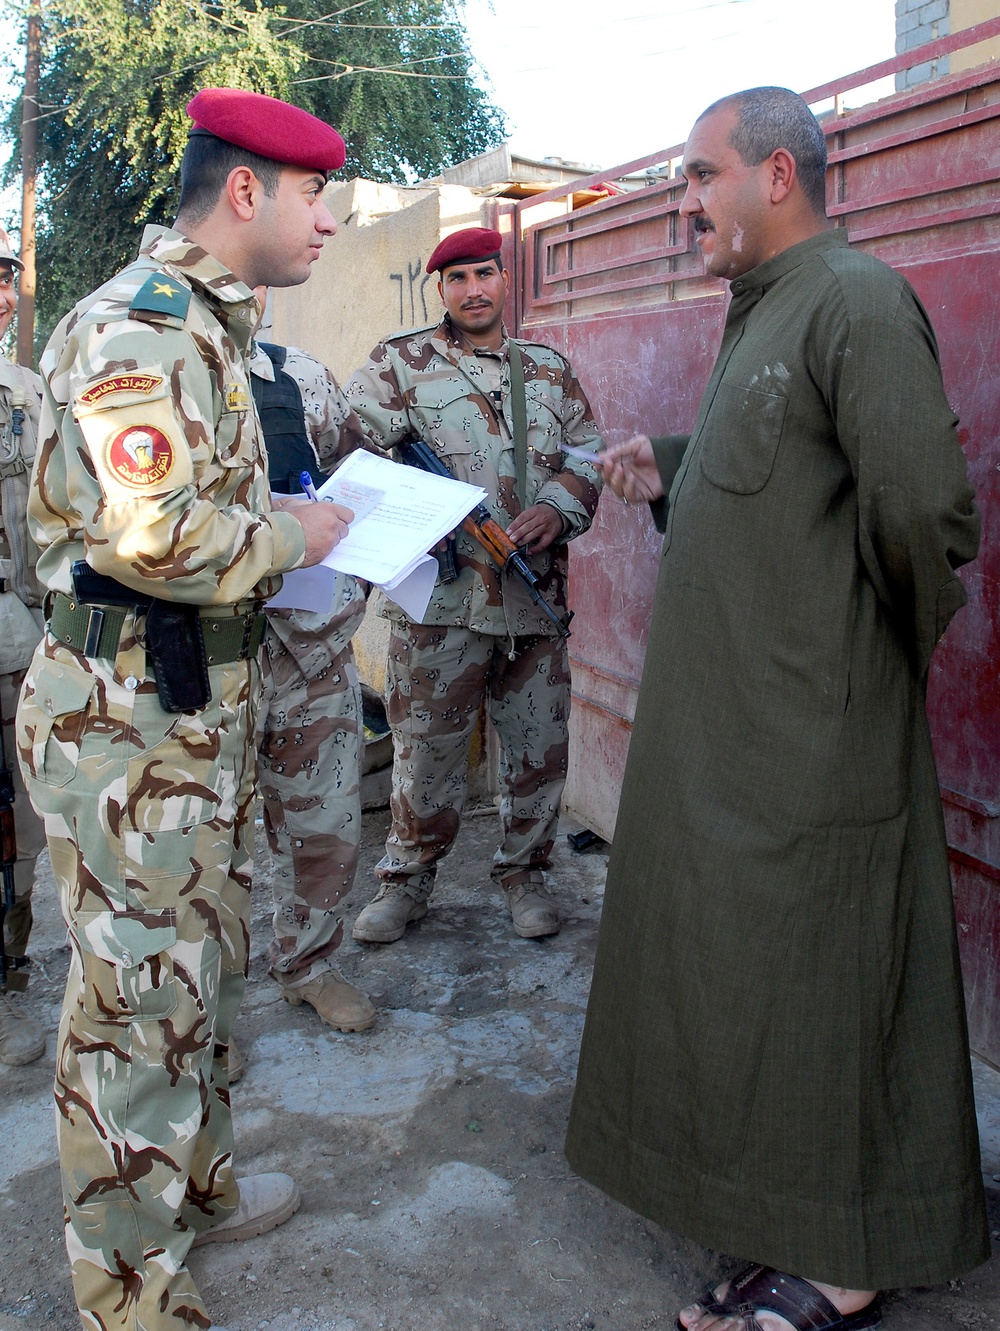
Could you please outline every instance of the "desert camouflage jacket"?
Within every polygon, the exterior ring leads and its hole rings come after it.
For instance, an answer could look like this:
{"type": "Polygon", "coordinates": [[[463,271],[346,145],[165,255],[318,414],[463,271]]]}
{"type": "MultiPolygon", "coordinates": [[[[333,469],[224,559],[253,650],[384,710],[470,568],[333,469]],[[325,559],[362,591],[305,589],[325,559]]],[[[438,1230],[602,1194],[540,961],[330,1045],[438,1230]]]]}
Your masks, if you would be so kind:
{"type": "MultiPolygon", "coordinates": [[[[412,435],[432,446],[457,479],[482,486],[487,492],[486,506],[504,529],[521,510],[518,503],[507,340],[491,368],[488,354],[470,354],[446,318],[441,324],[380,343],[344,390],[373,441],[387,450],[412,435]]],[[[568,560],[566,542],[588,529],[596,510],[601,484],[598,468],[560,452],[560,442],[597,450],[603,443],[585,395],[567,360],[553,348],[517,339],[524,367],[527,422],[526,508],[541,501],[553,505],[565,519],[562,539],[529,561],[539,576],[539,590],[559,614],[566,610],[568,560]]],[[[457,543],[458,578],[450,584],[437,583],[423,623],[468,627],[482,633],[527,635],[555,633],[552,623],[534,605],[518,581],[500,576],[478,543],[461,531],[457,543]]],[[[391,618],[405,621],[401,611],[390,603],[391,618]]]]}
{"type": "MultiPolygon", "coordinates": [[[[320,468],[331,473],[346,454],[365,443],[365,435],[360,422],[329,369],[309,354],[295,347],[287,347],[283,370],[294,379],[301,391],[306,432],[320,468]]],[[[335,603],[329,615],[313,611],[279,609],[268,612],[269,629],[297,659],[308,678],[318,673],[346,648],[363,617],[367,585],[352,576],[337,572],[335,603]]],[[[255,343],[249,364],[252,374],[273,382],[276,370],[269,358],[255,343]]]]}
{"type": "Polygon", "coordinates": [[[27,667],[41,633],[41,588],[36,575],[38,550],[28,532],[27,507],[31,469],[36,453],[42,392],[41,379],[29,369],[15,365],[0,353],[0,585],[0,674],[10,674],[27,667]],[[16,423],[14,417],[16,396],[22,400],[22,418],[16,423]]]}
{"type": "Polygon", "coordinates": [[[72,562],[85,557],[96,570],[153,595],[208,607],[270,597],[281,584],[273,572],[298,566],[304,555],[304,532],[293,516],[271,512],[262,440],[248,382],[246,359],[259,306],[249,289],[195,243],[169,228],[147,227],[138,259],[75,307],[59,324],[41,360],[44,386],[39,448],[28,511],[32,534],[41,550],[37,573],[46,587],[70,593],[72,562]]]}

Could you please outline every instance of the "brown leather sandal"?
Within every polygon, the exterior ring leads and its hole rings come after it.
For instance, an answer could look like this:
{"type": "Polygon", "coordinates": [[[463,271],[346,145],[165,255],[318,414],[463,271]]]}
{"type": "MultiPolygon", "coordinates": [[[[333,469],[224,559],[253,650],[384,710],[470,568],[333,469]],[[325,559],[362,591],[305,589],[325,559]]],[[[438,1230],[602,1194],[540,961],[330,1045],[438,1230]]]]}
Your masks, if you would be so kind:
{"type": "MultiPolygon", "coordinates": [[[[698,1302],[706,1311],[717,1316],[742,1317],[745,1331],[762,1331],[756,1314],[769,1312],[786,1319],[796,1331],[872,1331],[881,1325],[881,1307],[878,1295],[866,1307],[854,1313],[844,1315],[818,1290],[806,1281],[777,1271],[772,1268],[755,1265],[747,1268],[731,1280],[724,1300],[719,1302],[710,1288],[698,1302]]],[[[676,1325],[679,1331],[686,1331],[678,1318],[676,1325]]]]}

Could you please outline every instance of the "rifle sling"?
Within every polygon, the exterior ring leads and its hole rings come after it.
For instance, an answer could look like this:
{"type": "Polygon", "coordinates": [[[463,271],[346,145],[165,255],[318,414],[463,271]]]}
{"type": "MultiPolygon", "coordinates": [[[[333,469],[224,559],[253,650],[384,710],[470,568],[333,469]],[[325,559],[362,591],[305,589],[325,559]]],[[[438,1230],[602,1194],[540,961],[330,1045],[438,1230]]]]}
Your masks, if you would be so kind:
{"type": "Polygon", "coordinates": [[[513,340],[508,338],[508,355],[511,395],[511,412],[512,416],[518,502],[522,513],[526,506],[527,438],[527,420],[524,369],[521,353],[513,340]]]}

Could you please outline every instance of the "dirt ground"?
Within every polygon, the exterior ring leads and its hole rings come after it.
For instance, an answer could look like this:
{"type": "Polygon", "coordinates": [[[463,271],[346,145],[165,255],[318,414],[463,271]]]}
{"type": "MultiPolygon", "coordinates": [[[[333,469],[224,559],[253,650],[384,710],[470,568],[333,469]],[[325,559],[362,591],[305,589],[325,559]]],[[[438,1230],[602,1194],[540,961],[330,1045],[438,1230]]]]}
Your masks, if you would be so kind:
{"type": "MultiPolygon", "coordinates": [[[[556,939],[518,940],[487,874],[497,826],[492,809],[466,819],[427,918],[391,947],[342,946],[340,968],[370,994],[380,1013],[374,1031],[343,1037],[322,1026],[309,1007],[288,1007],[267,975],[264,957],[269,931],[269,859],[259,836],[251,976],[236,1032],[249,1066],[233,1095],[239,1173],[279,1169],[296,1175],[305,1195],[301,1212],[272,1234],[240,1244],[210,1245],[191,1254],[191,1265],[213,1316],[230,1331],[631,1331],[674,1327],[676,1313],[710,1278],[733,1269],[734,1263],[640,1219],[573,1176],[561,1153],[601,906],[606,857],[601,851],[577,854],[560,835],[552,880],[567,921],[556,939]]],[[[27,1068],[0,1067],[0,1331],[78,1331],[63,1242],[50,1093],[54,1039],[43,1059],[27,1068]]],[[[946,1287],[890,1294],[884,1324],[891,1331],[1000,1328],[1000,1257],[946,1287]]],[[[54,1031],[68,954],[49,881],[38,895],[31,1006],[54,1031]]],[[[1000,1237],[1000,1075],[979,1065],[976,1071],[994,1238],[1000,1237]]],[[[362,866],[347,917],[352,918],[372,893],[369,871],[381,853],[387,814],[366,813],[362,866]]]]}

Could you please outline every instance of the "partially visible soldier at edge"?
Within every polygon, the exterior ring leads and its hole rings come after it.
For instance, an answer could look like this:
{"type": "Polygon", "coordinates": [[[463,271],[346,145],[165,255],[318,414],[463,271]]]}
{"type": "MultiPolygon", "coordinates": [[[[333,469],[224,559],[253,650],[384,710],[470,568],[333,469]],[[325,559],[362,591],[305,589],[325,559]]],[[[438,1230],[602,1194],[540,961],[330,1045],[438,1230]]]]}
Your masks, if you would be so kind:
{"type": "Polygon", "coordinates": [[[45,396],[29,513],[52,618],[26,679],[17,721],[18,752],[32,801],[42,817],[73,952],[58,1040],[55,1094],[67,1237],[77,1305],[87,1331],[215,1327],[184,1261],[193,1242],[231,1240],[266,1232],[292,1215],[300,1201],[296,1183],[282,1173],[235,1179],[227,1068],[228,1043],[246,977],[255,778],[254,731],[260,696],[261,604],[279,589],[281,571],[318,562],[346,532],[350,510],[293,500],[271,511],[260,426],[252,403],[246,360],[259,309],[252,286],[301,284],[336,226],[321,197],[329,173],[345,161],[337,131],[295,107],[236,89],[204,89],[187,106],[195,123],[184,155],[177,228],[147,227],[138,259],[82,302],[59,324],[42,359],[45,396]]]}
{"type": "MultiPolygon", "coordinates": [[[[388,943],[402,937],[408,923],[425,917],[437,867],[457,836],[465,793],[468,749],[479,712],[484,703],[501,742],[502,838],[490,876],[503,889],[517,935],[536,939],[559,931],[559,911],[544,887],[567,769],[570,678],[566,642],[518,581],[497,570],[479,544],[462,531],[456,539],[457,578],[437,583],[422,622],[414,623],[390,602],[387,612],[392,622],[387,675],[387,711],[394,735],[392,827],[376,874],[383,886],[354,923],[355,940],[388,943]]],[[[585,395],[566,358],[548,345],[509,338],[502,316],[510,279],[500,260],[501,235],[490,228],[469,228],[451,234],[433,251],[426,271],[437,272],[445,316],[441,324],[380,343],[346,388],[347,396],[376,445],[391,448],[414,435],[430,446],[457,479],[481,485],[488,491],[487,507],[514,544],[525,547],[543,596],[559,615],[566,613],[568,542],[590,528],[602,485],[598,466],[560,451],[563,442],[597,452],[603,444],[585,395]],[[525,406],[526,438],[516,440],[517,398],[525,406]],[[521,393],[512,382],[512,366],[524,368],[521,393]]]]}
{"type": "MultiPolygon", "coordinates": [[[[8,993],[24,993],[29,979],[27,947],[32,921],[31,898],[37,857],[45,844],[43,825],[27,799],[15,755],[14,719],[19,691],[33,652],[42,634],[41,590],[34,571],[38,552],[28,534],[26,512],[31,465],[35,456],[42,391],[41,378],[28,368],[16,365],[0,352],[0,715],[3,727],[3,760],[9,770],[14,792],[13,810],[17,858],[13,868],[15,906],[5,914],[1,943],[5,953],[6,984],[0,995],[0,1064],[21,1065],[37,1060],[45,1051],[45,1033],[41,1024],[22,1007],[22,1000],[10,1000],[8,993]]],[[[0,339],[13,321],[17,303],[17,273],[24,265],[11,248],[7,234],[0,229],[0,339]]]]}
{"type": "MultiPolygon", "coordinates": [[[[324,1023],[341,1032],[365,1031],[375,1024],[376,1012],[368,998],[333,966],[333,955],[343,939],[343,907],[355,879],[361,835],[360,761],[364,746],[361,696],[351,640],[366,612],[366,583],[337,572],[335,600],[330,613],[297,609],[269,609],[262,653],[263,697],[258,734],[259,783],[267,838],[273,862],[273,936],[269,951],[270,973],[291,1005],[309,1004],[324,1023]]],[[[307,471],[316,487],[345,455],[365,442],[364,430],[328,368],[300,349],[257,340],[250,360],[251,384],[267,448],[271,493],[301,494],[300,475],[307,471]]],[[[256,293],[263,306],[267,290],[258,287],[256,293]]]]}

